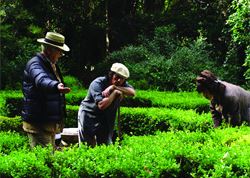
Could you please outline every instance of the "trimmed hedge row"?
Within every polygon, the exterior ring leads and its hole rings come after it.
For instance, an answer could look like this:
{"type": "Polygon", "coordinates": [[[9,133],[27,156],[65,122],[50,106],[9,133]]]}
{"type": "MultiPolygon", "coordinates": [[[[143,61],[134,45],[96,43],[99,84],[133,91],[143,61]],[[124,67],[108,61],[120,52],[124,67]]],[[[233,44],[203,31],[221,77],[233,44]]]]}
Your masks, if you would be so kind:
{"type": "MultiPolygon", "coordinates": [[[[213,125],[211,117],[210,113],[197,114],[194,110],[188,110],[161,108],[137,108],[121,107],[121,128],[124,133],[131,135],[147,135],[155,133],[158,130],[162,131],[177,130],[181,130],[200,131],[205,132],[214,126],[213,125]]],[[[79,107],[77,106],[67,106],[67,112],[68,118],[65,123],[65,127],[77,127],[77,115],[79,107]]]]}
{"type": "MultiPolygon", "coordinates": [[[[170,92],[168,91],[164,92],[158,91],[140,90],[136,90],[136,96],[132,98],[130,97],[126,97],[124,101],[120,104],[123,106],[130,107],[162,107],[173,108],[190,109],[194,109],[200,111],[208,111],[208,105],[209,101],[196,92],[170,92]]],[[[79,91],[74,91],[66,95],[67,104],[70,105],[80,105],[80,104],[82,100],[87,94],[87,90],[77,90],[79,91]]]]}
{"type": "Polygon", "coordinates": [[[231,177],[239,177],[246,178],[250,177],[250,151],[250,141],[249,136],[250,128],[245,126],[236,128],[213,129],[206,133],[185,131],[158,133],[153,136],[139,136],[125,137],[123,141],[109,146],[100,146],[93,148],[89,148],[82,144],[80,148],[76,147],[66,148],[62,151],[51,154],[51,148],[46,148],[42,149],[39,147],[31,151],[26,148],[11,152],[7,155],[0,154],[0,177],[60,177],[64,178],[79,177],[231,177]]]}
{"type": "MultiPolygon", "coordinates": [[[[196,92],[173,92],[165,91],[167,92],[153,91],[148,91],[141,90],[137,91],[135,99],[136,98],[138,98],[144,100],[153,102],[152,103],[152,105],[148,107],[165,107],[169,108],[186,109],[193,109],[199,111],[197,112],[201,112],[203,111],[208,112],[209,110],[209,101],[202,96],[196,92]]],[[[138,105],[140,106],[138,107],[144,107],[142,106],[138,105]]]]}
{"type": "MultiPolygon", "coordinates": [[[[9,110],[5,107],[9,105],[6,102],[6,98],[22,98],[22,94],[21,91],[9,90],[0,90],[0,115],[6,116],[10,116],[8,115],[11,114],[12,111],[7,111],[9,110]]],[[[20,105],[20,104],[17,105],[19,109],[20,105]]],[[[13,117],[12,115],[11,117],[13,117]]]]}
{"type": "MultiPolygon", "coordinates": [[[[0,177],[244,177],[250,177],[249,158],[250,154],[249,150],[250,148],[249,127],[226,128],[222,126],[223,129],[212,129],[212,124],[211,115],[206,113],[198,114],[193,110],[181,110],[184,109],[208,107],[208,102],[201,97],[196,93],[177,93],[140,91],[136,93],[138,101],[134,100],[125,100],[124,105],[131,104],[128,106],[137,105],[132,102],[152,104],[151,106],[164,107],[160,108],[141,108],[121,107],[122,132],[125,134],[122,140],[110,146],[101,146],[91,149],[83,145],[80,148],[76,147],[65,148],[62,152],[56,152],[52,154],[52,148],[43,148],[38,147],[31,151],[28,146],[27,137],[14,133],[1,133],[0,148],[0,177]],[[158,131],[169,131],[166,133],[161,133],[158,131]],[[145,135],[143,136],[128,136],[130,135],[145,135]]],[[[17,130],[21,129],[21,121],[20,117],[12,118],[0,117],[0,125],[1,131],[6,129],[17,130]]],[[[76,127],[78,106],[71,106],[67,105],[68,117],[66,121],[66,127],[76,127]]],[[[21,98],[21,95],[15,95],[5,94],[4,103],[6,98],[10,99],[7,105],[0,104],[0,107],[11,106],[4,112],[10,112],[17,107],[10,104],[21,98]]],[[[67,95],[67,99],[76,102],[81,95],[79,91],[79,96],[75,95],[67,95]]],[[[0,95],[0,101],[4,100],[0,95]]]]}
{"type": "MultiPolygon", "coordinates": [[[[157,131],[181,130],[198,131],[206,132],[208,130],[213,126],[210,113],[197,114],[194,110],[166,109],[168,108],[135,108],[121,107],[121,128],[123,133],[130,135],[146,135],[153,134],[157,131]]],[[[13,130],[18,132],[22,132],[22,123],[20,117],[10,118],[4,116],[0,116],[0,127],[1,131],[13,130]]],[[[67,106],[67,113],[68,117],[65,122],[65,127],[77,127],[77,115],[79,107],[77,106],[67,106]]]]}
{"type": "MultiPolygon", "coordinates": [[[[165,108],[137,108],[121,107],[121,129],[124,134],[133,135],[148,135],[153,134],[157,131],[168,131],[172,130],[176,131],[179,130],[200,131],[205,132],[212,128],[213,126],[210,113],[197,114],[194,110],[169,109],[165,108]]],[[[8,118],[0,115],[0,126],[1,130],[9,130],[7,129],[18,131],[18,132],[22,130],[20,117],[8,118]]],[[[79,107],[77,106],[67,106],[67,113],[68,117],[65,122],[65,127],[77,127],[77,115],[79,107]]]]}
{"type": "Polygon", "coordinates": [[[125,108],[121,108],[121,130],[130,135],[148,135],[153,134],[157,131],[168,131],[172,130],[176,131],[181,130],[198,131],[205,132],[214,127],[213,125],[210,113],[197,114],[194,110],[171,109],[163,108],[132,108],[134,109],[123,107],[125,108]]]}
{"type": "Polygon", "coordinates": [[[5,156],[11,153],[12,152],[17,151],[28,148],[29,147],[28,142],[28,138],[25,136],[16,132],[6,131],[2,131],[1,129],[0,136],[0,154],[3,156],[5,156]]]}
{"type": "MultiPolygon", "coordinates": [[[[179,93],[167,92],[149,91],[145,91],[139,90],[136,97],[130,98],[132,97],[126,97],[124,101],[120,104],[123,106],[130,107],[164,107],[168,108],[189,109],[193,109],[200,113],[204,112],[208,112],[209,108],[208,100],[205,99],[195,92],[183,92],[179,93]]],[[[22,106],[22,94],[18,91],[11,91],[9,94],[0,92],[0,96],[1,100],[4,100],[0,108],[2,115],[10,117],[14,117],[15,116],[20,115],[22,106]]],[[[66,100],[68,105],[79,106],[81,101],[86,95],[87,91],[85,90],[80,90],[76,93],[66,94],[66,100]]]]}
{"type": "Polygon", "coordinates": [[[23,131],[22,126],[22,121],[20,117],[8,118],[10,117],[0,116],[0,131],[15,131],[21,133],[23,131]]]}

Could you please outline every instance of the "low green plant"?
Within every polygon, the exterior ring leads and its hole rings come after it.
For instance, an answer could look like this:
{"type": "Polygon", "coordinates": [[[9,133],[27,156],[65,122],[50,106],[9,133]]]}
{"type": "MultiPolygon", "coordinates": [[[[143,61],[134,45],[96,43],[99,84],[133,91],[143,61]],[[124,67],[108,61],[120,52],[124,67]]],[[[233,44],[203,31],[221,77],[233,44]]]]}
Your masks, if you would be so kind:
{"type": "Polygon", "coordinates": [[[223,128],[211,129],[206,132],[190,132],[189,130],[181,131],[158,132],[154,135],[132,136],[125,136],[123,140],[112,145],[106,146],[104,145],[91,148],[83,144],[66,148],[61,151],[55,151],[53,155],[51,147],[45,148],[37,147],[32,150],[20,146],[20,149],[14,149],[6,155],[0,154],[0,177],[84,177],[239,177],[246,178],[250,176],[249,159],[250,154],[249,151],[250,144],[249,139],[249,134],[250,128],[246,126],[231,128],[223,128]]]}
{"type": "Polygon", "coordinates": [[[78,90],[83,88],[81,82],[75,77],[74,76],[66,75],[64,78],[65,86],[69,87],[73,90],[78,90]]]}
{"type": "MultiPolygon", "coordinates": [[[[193,109],[200,113],[209,111],[209,101],[200,95],[196,92],[164,92],[156,91],[136,90],[136,97],[126,97],[121,103],[122,106],[131,107],[161,107],[172,108],[189,109],[193,109]]],[[[13,117],[17,115],[21,116],[22,102],[23,97],[21,91],[11,91],[8,95],[6,91],[4,95],[0,95],[0,99],[2,99],[4,104],[0,105],[0,110],[4,116],[13,117]]],[[[87,89],[82,89],[80,90],[74,90],[70,93],[66,95],[66,104],[69,105],[79,106],[81,102],[87,94],[87,89]]]]}
{"type": "Polygon", "coordinates": [[[0,130],[3,131],[11,131],[22,132],[22,121],[20,117],[20,116],[10,118],[12,117],[10,117],[0,116],[0,130]]]}
{"type": "Polygon", "coordinates": [[[195,131],[199,131],[206,132],[212,128],[212,122],[210,113],[206,114],[198,114],[192,110],[171,109],[161,108],[136,108],[132,109],[128,108],[121,108],[121,128],[124,133],[131,135],[148,135],[153,134],[157,131],[184,130],[195,131]]]}
{"type": "Polygon", "coordinates": [[[12,152],[16,151],[21,150],[28,147],[28,141],[27,137],[16,132],[5,132],[1,131],[0,134],[0,153],[2,156],[10,154],[12,152]]]}
{"type": "Polygon", "coordinates": [[[52,157],[52,149],[50,148],[44,148],[38,147],[33,150],[25,149],[11,152],[9,155],[4,156],[0,156],[0,177],[11,177],[15,178],[26,177],[34,178],[41,177],[53,177],[52,171],[54,167],[51,167],[52,157]]]}

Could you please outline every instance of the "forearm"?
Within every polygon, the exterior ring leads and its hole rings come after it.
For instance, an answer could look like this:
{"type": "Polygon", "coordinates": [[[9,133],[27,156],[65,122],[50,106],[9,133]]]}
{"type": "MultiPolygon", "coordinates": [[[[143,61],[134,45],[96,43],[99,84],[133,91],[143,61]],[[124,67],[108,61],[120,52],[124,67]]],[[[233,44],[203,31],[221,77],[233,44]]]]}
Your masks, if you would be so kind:
{"type": "Polygon", "coordinates": [[[114,90],[114,92],[112,92],[109,96],[104,98],[104,99],[99,102],[98,103],[98,108],[101,110],[103,110],[110,106],[111,104],[114,100],[122,95],[122,93],[117,90],[114,90]]]}
{"type": "Polygon", "coordinates": [[[127,87],[114,86],[114,89],[121,91],[123,94],[123,95],[130,96],[135,96],[135,90],[133,88],[127,87]]]}
{"type": "Polygon", "coordinates": [[[222,113],[216,110],[216,109],[215,105],[210,105],[210,110],[214,124],[214,127],[217,127],[221,125],[222,119],[222,113]]]}

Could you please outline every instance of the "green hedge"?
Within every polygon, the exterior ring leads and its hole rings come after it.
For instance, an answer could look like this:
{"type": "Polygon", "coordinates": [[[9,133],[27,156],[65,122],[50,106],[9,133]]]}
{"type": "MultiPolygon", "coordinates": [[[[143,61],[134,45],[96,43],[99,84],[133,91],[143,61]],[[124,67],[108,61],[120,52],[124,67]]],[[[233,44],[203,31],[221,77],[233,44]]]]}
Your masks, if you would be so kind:
{"type": "Polygon", "coordinates": [[[147,101],[151,101],[153,105],[149,107],[164,107],[171,108],[188,109],[192,109],[200,111],[204,111],[208,112],[209,108],[209,101],[206,99],[201,95],[196,92],[173,92],[165,91],[167,92],[155,91],[149,91],[141,90],[137,91],[136,96],[135,98],[139,98],[147,101]]]}
{"type": "MultiPolygon", "coordinates": [[[[155,133],[155,131],[160,130],[160,131],[179,130],[202,131],[204,132],[208,130],[213,127],[211,116],[211,114],[209,113],[198,114],[193,110],[169,109],[167,108],[137,108],[121,107],[121,128],[123,133],[131,135],[146,135],[155,133]]],[[[67,113],[68,117],[65,123],[65,127],[77,127],[77,115],[79,107],[77,106],[67,106],[67,113]]]]}
{"type": "Polygon", "coordinates": [[[125,137],[123,141],[109,146],[100,146],[93,148],[89,148],[82,144],[80,148],[76,147],[65,148],[63,151],[51,154],[51,148],[46,148],[42,149],[39,147],[34,150],[24,149],[11,152],[7,155],[0,155],[0,177],[60,177],[64,178],[79,177],[231,177],[249,178],[250,174],[250,151],[250,141],[249,137],[250,127],[241,127],[233,128],[213,129],[206,133],[185,131],[158,133],[153,136],[139,136],[125,137]]]}
{"type": "MultiPolygon", "coordinates": [[[[6,109],[6,106],[8,106],[8,104],[6,104],[6,98],[19,98],[18,100],[22,98],[22,94],[21,91],[17,90],[0,90],[0,115],[7,116],[9,115],[7,114],[12,112],[13,111],[8,111],[8,109],[6,109]]],[[[20,101],[17,101],[19,105],[17,106],[20,107],[20,101]]]]}
{"type": "Polygon", "coordinates": [[[8,132],[1,131],[0,134],[0,154],[2,155],[6,155],[11,153],[12,152],[27,148],[29,147],[28,142],[28,141],[27,137],[19,134],[20,133],[12,132],[8,131],[8,132]]]}
{"type": "Polygon", "coordinates": [[[25,177],[34,178],[45,178],[54,177],[56,178],[58,176],[53,176],[52,171],[53,167],[51,165],[53,159],[52,158],[52,150],[50,149],[44,149],[40,147],[38,147],[32,151],[28,149],[23,149],[18,151],[14,151],[9,154],[10,155],[0,156],[0,177],[12,178],[10,177],[17,178],[25,177]]]}
{"type": "MultiPolygon", "coordinates": [[[[123,139],[113,145],[107,146],[100,146],[93,148],[89,148],[85,145],[69,147],[60,152],[52,153],[51,147],[47,148],[42,148],[38,147],[33,150],[30,150],[27,137],[15,132],[0,132],[0,177],[94,177],[239,177],[246,178],[250,177],[250,151],[250,140],[249,136],[250,128],[245,126],[233,128],[229,128],[225,125],[217,129],[212,129],[212,121],[210,113],[201,113],[208,108],[208,101],[201,96],[194,92],[185,92],[179,93],[148,91],[137,91],[137,97],[125,100],[124,105],[133,106],[133,107],[121,107],[121,128],[124,135],[123,139]],[[145,103],[145,108],[132,108],[138,104],[140,106],[145,103]],[[159,131],[168,131],[163,133],[159,131]]],[[[0,109],[5,108],[4,112],[15,113],[11,111],[19,108],[19,104],[14,107],[15,100],[20,100],[23,96],[18,92],[0,92],[0,109]]],[[[0,116],[0,127],[1,131],[20,131],[22,126],[20,117],[11,118],[0,116]]],[[[66,121],[66,127],[76,127],[77,123],[77,114],[79,107],[78,105],[73,106],[67,105],[67,109],[68,117],[66,121]]],[[[79,90],[78,95],[67,95],[67,101],[77,102],[85,94],[79,90]]]]}
{"type": "Polygon", "coordinates": [[[132,108],[134,109],[123,107],[125,108],[121,108],[121,128],[124,133],[131,135],[143,135],[147,134],[147,135],[155,133],[158,130],[162,131],[177,130],[181,130],[198,131],[205,132],[213,127],[212,121],[210,113],[197,114],[194,110],[169,109],[165,108],[132,108]]]}
{"type": "Polygon", "coordinates": [[[0,131],[15,131],[21,133],[23,129],[22,128],[22,121],[20,117],[16,117],[10,118],[11,117],[0,116],[0,131]]]}
{"type": "MultiPolygon", "coordinates": [[[[208,112],[209,110],[209,101],[202,96],[196,92],[170,92],[152,91],[136,90],[136,96],[134,97],[126,97],[123,102],[122,100],[121,106],[132,107],[163,107],[172,108],[189,109],[193,109],[198,111],[199,112],[208,112]]],[[[67,103],[69,105],[76,105],[78,106],[87,93],[87,90],[78,90],[78,91],[70,93],[66,95],[67,103]]]]}
{"type": "MultiPolygon", "coordinates": [[[[170,108],[189,109],[193,109],[200,113],[209,111],[209,102],[202,96],[195,92],[179,92],[181,93],[168,92],[148,91],[138,90],[136,97],[130,98],[132,97],[126,97],[124,101],[120,104],[123,106],[130,107],[161,107],[170,108]]],[[[20,115],[22,106],[22,95],[19,91],[15,92],[13,91],[8,94],[0,94],[0,100],[4,100],[2,105],[0,105],[1,114],[5,116],[13,117],[17,115],[20,115]]],[[[82,99],[86,96],[87,90],[78,90],[66,95],[66,99],[67,105],[79,106],[82,99]]]]}
{"type": "MultiPolygon", "coordinates": [[[[213,124],[212,123],[211,114],[209,113],[198,114],[193,110],[170,109],[164,108],[137,108],[121,107],[121,129],[124,134],[133,135],[146,135],[153,134],[157,131],[182,130],[196,131],[200,131],[205,132],[212,128],[213,124]]],[[[0,126],[1,130],[12,130],[20,132],[22,131],[22,124],[21,117],[9,118],[0,115],[0,126]]],[[[79,107],[77,106],[71,106],[67,105],[67,114],[68,116],[65,122],[65,127],[77,127],[77,115],[79,107]]]]}

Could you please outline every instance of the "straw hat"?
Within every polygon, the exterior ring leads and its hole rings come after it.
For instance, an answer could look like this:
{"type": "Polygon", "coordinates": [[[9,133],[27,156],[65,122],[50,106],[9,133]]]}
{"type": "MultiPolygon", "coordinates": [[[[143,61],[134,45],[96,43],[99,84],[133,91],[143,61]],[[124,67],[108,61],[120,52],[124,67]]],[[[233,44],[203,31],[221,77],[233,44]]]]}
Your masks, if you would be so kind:
{"type": "Polygon", "coordinates": [[[129,74],[130,76],[128,68],[124,65],[120,63],[114,63],[111,68],[110,70],[118,74],[119,75],[120,75],[126,79],[129,78],[129,74]]]}
{"type": "Polygon", "coordinates": [[[58,33],[52,32],[47,32],[47,33],[45,37],[46,38],[41,38],[36,40],[40,43],[41,43],[53,46],[54,47],[58,48],[64,51],[68,51],[70,50],[68,46],[65,43],[64,45],[65,39],[66,38],[62,35],[58,33]]]}

